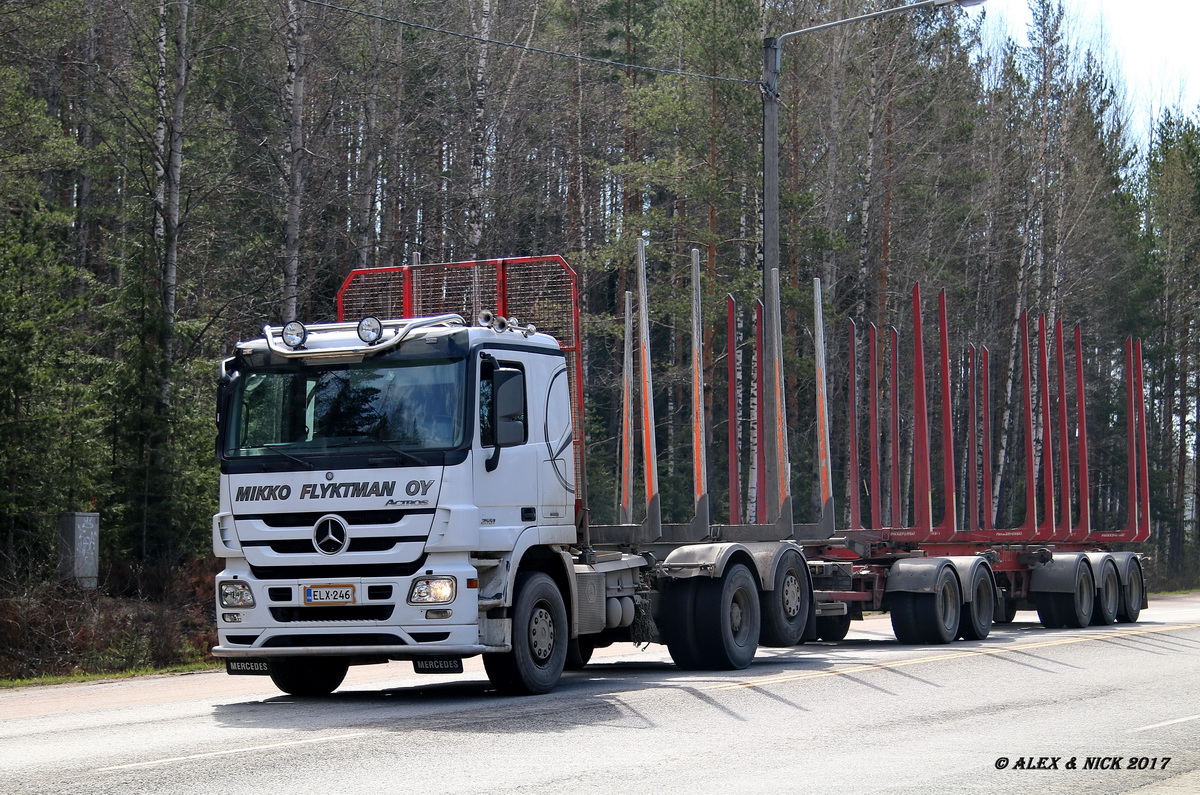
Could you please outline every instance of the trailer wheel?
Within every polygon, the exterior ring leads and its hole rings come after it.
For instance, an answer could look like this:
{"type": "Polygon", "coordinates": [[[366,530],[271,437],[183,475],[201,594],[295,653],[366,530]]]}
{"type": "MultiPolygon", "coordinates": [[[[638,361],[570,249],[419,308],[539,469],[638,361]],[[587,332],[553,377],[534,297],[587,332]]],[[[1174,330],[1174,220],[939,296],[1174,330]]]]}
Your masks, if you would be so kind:
{"type": "Polygon", "coordinates": [[[906,644],[944,644],[952,642],[958,634],[963,608],[959,584],[951,566],[943,566],[938,573],[932,593],[893,592],[889,596],[893,630],[898,640],[906,644]]]}
{"type": "Polygon", "coordinates": [[[1017,612],[1017,601],[1010,599],[1002,599],[999,611],[995,616],[993,621],[997,624],[1010,624],[1015,620],[1015,616],[1017,612]]]}
{"type": "Polygon", "coordinates": [[[790,550],[785,552],[776,569],[773,590],[761,593],[762,628],[760,642],[763,646],[791,647],[801,643],[806,628],[811,600],[811,595],[803,561],[798,553],[790,550]]]}
{"type": "Polygon", "coordinates": [[[1118,620],[1124,623],[1136,623],[1140,615],[1144,594],[1144,580],[1141,566],[1133,559],[1127,569],[1128,574],[1121,590],[1121,602],[1118,614],[1118,620]]]}
{"type": "Polygon", "coordinates": [[[820,641],[835,642],[843,640],[846,636],[851,625],[851,616],[847,613],[842,615],[824,616],[816,616],[816,636],[820,641]]]}
{"type": "Polygon", "coordinates": [[[309,697],[329,695],[341,684],[347,673],[349,664],[347,659],[338,657],[315,657],[305,658],[289,657],[268,660],[268,669],[270,677],[277,688],[286,693],[296,696],[309,697]]]}
{"type": "Polygon", "coordinates": [[[759,594],[756,580],[745,565],[739,563],[729,567],[720,579],[700,582],[697,589],[695,616],[706,616],[705,631],[696,632],[696,643],[702,665],[707,668],[726,670],[745,669],[756,654],[761,625],[759,594]]]}
{"type": "Polygon", "coordinates": [[[1115,563],[1110,560],[1106,560],[1100,571],[1094,603],[1091,621],[1091,625],[1108,625],[1116,622],[1121,602],[1121,591],[1119,583],[1119,578],[1115,563]]]}
{"type": "Polygon", "coordinates": [[[541,572],[521,572],[516,583],[516,597],[512,619],[512,652],[483,655],[484,667],[490,681],[502,693],[513,695],[528,695],[549,693],[559,680],[565,664],[568,647],[568,621],[564,602],[558,587],[550,576],[541,572]]]}
{"type": "Polygon", "coordinates": [[[995,613],[995,589],[991,576],[984,565],[975,566],[971,587],[972,599],[971,603],[964,603],[957,636],[967,640],[984,640],[990,633],[995,613]]]}
{"type": "Polygon", "coordinates": [[[1076,568],[1074,578],[1074,591],[1069,593],[1047,592],[1039,592],[1036,596],[1038,614],[1042,624],[1048,628],[1080,628],[1088,626],[1091,621],[1095,598],[1095,589],[1093,577],[1085,558],[1081,557],[1076,568]]]}
{"type": "Polygon", "coordinates": [[[671,580],[664,589],[659,618],[660,631],[672,659],[679,668],[686,670],[696,670],[702,667],[695,631],[695,615],[696,593],[699,583],[695,578],[671,580]]]}

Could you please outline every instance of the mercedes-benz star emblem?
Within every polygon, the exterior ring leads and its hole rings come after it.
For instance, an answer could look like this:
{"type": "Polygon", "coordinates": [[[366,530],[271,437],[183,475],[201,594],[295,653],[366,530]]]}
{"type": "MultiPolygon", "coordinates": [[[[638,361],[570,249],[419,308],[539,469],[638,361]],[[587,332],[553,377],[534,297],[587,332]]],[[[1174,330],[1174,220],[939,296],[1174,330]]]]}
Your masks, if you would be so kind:
{"type": "Polygon", "coordinates": [[[318,552],[327,555],[334,555],[344,550],[348,542],[348,534],[346,526],[338,519],[334,517],[325,517],[314,526],[313,540],[314,546],[318,552]]]}

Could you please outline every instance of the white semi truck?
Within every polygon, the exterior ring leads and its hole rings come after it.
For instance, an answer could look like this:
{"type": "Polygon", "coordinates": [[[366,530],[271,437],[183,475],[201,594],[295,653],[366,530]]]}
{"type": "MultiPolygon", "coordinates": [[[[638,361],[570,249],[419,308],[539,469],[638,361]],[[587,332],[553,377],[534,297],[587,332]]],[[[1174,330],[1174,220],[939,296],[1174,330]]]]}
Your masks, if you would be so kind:
{"type": "MultiPolygon", "coordinates": [[[[824,514],[815,525],[792,523],[785,464],[767,454],[766,475],[782,481],[769,522],[716,525],[709,518],[702,415],[696,418],[695,520],[665,525],[659,517],[643,272],[640,369],[627,362],[626,378],[639,371],[646,501],[643,520],[598,528],[587,521],[582,424],[582,363],[575,273],[557,256],[355,270],[337,296],[340,322],[264,328],[263,337],[242,343],[221,368],[219,395],[220,510],[213,518],[213,552],[226,563],[216,582],[217,655],[233,674],[269,674],[281,691],[318,696],[338,688],[350,665],[409,659],[420,673],[461,673],[464,658],[482,655],[488,678],[502,693],[533,694],[550,692],[565,669],[584,666],[594,648],[622,641],[665,643],[678,666],[733,670],[749,665],[759,645],[791,646],[814,638],[839,639],[862,609],[891,608],[900,640],[935,643],[985,636],[1004,606],[1033,601],[1057,622],[1085,602],[1132,621],[1144,599],[1138,557],[1039,545],[1015,551],[1013,540],[945,544],[931,557],[914,540],[889,544],[886,533],[855,531],[834,539],[827,454],[822,456],[824,514]],[[512,315],[534,320],[552,334],[518,324],[512,315]]],[[[818,362],[818,392],[823,400],[823,362],[818,362]]]]}

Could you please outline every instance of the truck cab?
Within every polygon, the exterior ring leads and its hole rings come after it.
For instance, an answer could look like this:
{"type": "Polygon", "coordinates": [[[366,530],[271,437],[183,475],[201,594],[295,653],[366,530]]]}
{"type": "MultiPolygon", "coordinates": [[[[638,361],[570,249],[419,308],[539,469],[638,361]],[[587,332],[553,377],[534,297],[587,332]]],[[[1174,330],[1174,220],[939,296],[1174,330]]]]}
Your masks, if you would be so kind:
{"type": "Polygon", "coordinates": [[[267,673],[287,692],[310,694],[336,689],[350,664],[412,659],[419,671],[461,670],[463,658],[493,651],[498,678],[512,680],[512,616],[520,563],[554,583],[560,603],[545,611],[535,655],[560,671],[569,631],[564,594],[570,592],[570,558],[564,548],[575,542],[572,422],[563,351],[551,336],[500,324],[468,327],[457,314],[430,318],[266,327],[262,338],[240,344],[220,372],[217,452],[220,463],[220,509],[213,519],[213,551],[226,562],[217,580],[218,655],[231,673],[267,673]]]}

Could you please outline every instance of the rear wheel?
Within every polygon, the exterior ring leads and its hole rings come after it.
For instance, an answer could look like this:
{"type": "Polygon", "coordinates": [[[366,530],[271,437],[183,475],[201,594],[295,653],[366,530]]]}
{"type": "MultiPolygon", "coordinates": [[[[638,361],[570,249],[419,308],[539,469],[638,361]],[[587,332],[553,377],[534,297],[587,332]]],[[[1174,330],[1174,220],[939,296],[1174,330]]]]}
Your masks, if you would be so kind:
{"type": "Polygon", "coordinates": [[[1092,625],[1108,625],[1116,622],[1121,602],[1121,592],[1116,564],[1109,560],[1102,566],[1097,584],[1091,621],[1092,625]]]}
{"type": "Polygon", "coordinates": [[[763,592],[761,601],[762,628],[760,641],[762,645],[784,647],[795,646],[802,641],[807,624],[811,599],[808,581],[801,556],[794,551],[787,551],[780,561],[776,571],[772,591],[763,592]]]}
{"type": "Polygon", "coordinates": [[[991,576],[984,566],[980,565],[975,568],[970,589],[973,601],[964,603],[957,636],[967,640],[983,640],[989,635],[995,612],[995,589],[991,576]]]}
{"type": "Polygon", "coordinates": [[[1144,595],[1144,580],[1141,568],[1135,559],[1129,564],[1125,581],[1121,589],[1121,602],[1118,614],[1118,620],[1124,623],[1135,623],[1139,618],[1144,595]]]}
{"type": "Polygon", "coordinates": [[[933,644],[944,644],[952,642],[958,634],[963,608],[960,586],[952,568],[945,565],[938,573],[932,593],[917,593],[895,592],[888,597],[891,605],[893,630],[900,643],[933,644]]]}
{"type": "Polygon", "coordinates": [[[1041,592],[1036,594],[1039,618],[1046,628],[1080,628],[1088,626],[1091,621],[1096,598],[1094,580],[1086,560],[1081,558],[1077,564],[1074,576],[1074,591],[1069,593],[1041,592]]]}
{"type": "Polygon", "coordinates": [[[851,625],[851,617],[848,613],[843,615],[825,616],[817,616],[816,621],[816,637],[822,641],[835,642],[843,640],[846,636],[851,625]]]}
{"type": "Polygon", "coordinates": [[[503,693],[517,695],[545,694],[557,684],[565,665],[568,647],[568,621],[564,602],[557,585],[551,577],[541,572],[524,572],[518,575],[512,621],[512,652],[487,654],[483,658],[485,670],[492,684],[503,693]]]}
{"type": "Polygon", "coordinates": [[[273,683],[283,692],[297,696],[323,696],[332,693],[343,681],[349,666],[348,659],[336,657],[288,657],[268,660],[268,670],[273,683]]]}
{"type": "Polygon", "coordinates": [[[695,605],[697,588],[699,581],[693,578],[669,581],[664,590],[659,618],[661,632],[672,659],[679,668],[693,671],[702,667],[695,634],[695,605]]]}
{"type": "Polygon", "coordinates": [[[701,664],[706,668],[733,670],[747,668],[756,653],[761,626],[759,594],[756,579],[743,564],[734,564],[727,569],[724,576],[717,580],[702,581],[696,595],[696,615],[705,617],[704,629],[695,633],[701,664]]]}

